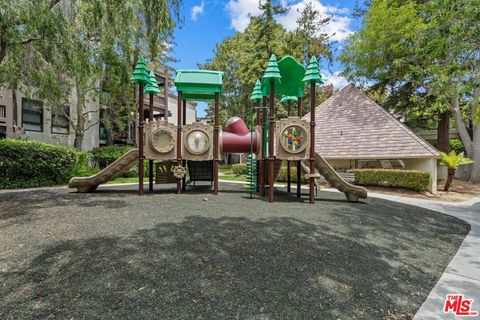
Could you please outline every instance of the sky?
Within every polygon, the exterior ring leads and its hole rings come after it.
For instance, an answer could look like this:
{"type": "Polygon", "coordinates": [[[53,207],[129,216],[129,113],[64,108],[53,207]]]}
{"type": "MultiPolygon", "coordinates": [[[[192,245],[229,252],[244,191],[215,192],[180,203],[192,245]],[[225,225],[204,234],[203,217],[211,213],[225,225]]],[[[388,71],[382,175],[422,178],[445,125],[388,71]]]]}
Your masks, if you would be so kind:
{"type": "MultiPolygon", "coordinates": [[[[182,20],[174,33],[174,42],[173,55],[178,61],[171,65],[176,69],[197,69],[199,64],[205,63],[209,59],[213,58],[215,46],[225,38],[245,29],[249,22],[249,15],[259,15],[258,0],[184,0],[182,10],[182,20]]],[[[296,29],[296,20],[299,15],[298,10],[302,9],[307,1],[312,3],[322,14],[331,18],[330,22],[323,31],[330,35],[335,56],[339,54],[345,41],[358,27],[358,21],[352,15],[356,1],[314,0],[280,0],[284,6],[290,10],[285,14],[276,18],[288,31],[296,29]]],[[[332,83],[337,90],[342,88],[348,83],[339,74],[343,68],[337,61],[330,65],[325,62],[321,63],[321,71],[326,84],[332,83]]],[[[206,104],[198,103],[197,113],[200,117],[205,115],[206,104]]]]}

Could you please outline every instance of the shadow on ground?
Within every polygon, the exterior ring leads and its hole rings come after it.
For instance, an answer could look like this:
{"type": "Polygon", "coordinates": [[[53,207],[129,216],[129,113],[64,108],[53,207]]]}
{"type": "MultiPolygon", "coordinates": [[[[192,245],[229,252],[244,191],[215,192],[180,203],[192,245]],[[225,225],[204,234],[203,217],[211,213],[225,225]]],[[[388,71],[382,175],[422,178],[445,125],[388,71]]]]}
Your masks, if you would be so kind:
{"type": "MultiPolygon", "coordinates": [[[[204,207],[204,213],[184,215],[180,222],[157,223],[151,228],[139,229],[124,236],[105,235],[50,242],[24,262],[9,268],[0,268],[0,317],[5,319],[56,318],[117,319],[410,319],[426,298],[468,231],[468,225],[456,219],[430,211],[373,199],[359,205],[337,202],[312,207],[305,204],[283,202],[270,206],[261,200],[247,201],[240,195],[226,193],[207,203],[198,202],[202,195],[181,196],[177,212],[187,212],[187,206],[204,207]],[[248,211],[259,210],[258,215],[247,216],[235,211],[248,211]]],[[[69,200],[72,194],[51,195],[51,206],[78,206],[78,215],[82,210],[103,209],[102,218],[114,221],[119,208],[131,207],[135,214],[148,213],[150,203],[158,206],[172,195],[157,195],[141,198],[128,193],[122,197],[106,191],[69,200]]],[[[25,204],[24,215],[37,204],[25,204]]]]}

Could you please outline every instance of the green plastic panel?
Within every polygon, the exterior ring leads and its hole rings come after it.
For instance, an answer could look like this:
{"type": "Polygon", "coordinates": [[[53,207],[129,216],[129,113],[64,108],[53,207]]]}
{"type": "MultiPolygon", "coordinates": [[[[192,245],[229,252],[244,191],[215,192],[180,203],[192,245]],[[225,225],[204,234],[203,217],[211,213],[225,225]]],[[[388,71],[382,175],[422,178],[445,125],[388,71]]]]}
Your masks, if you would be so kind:
{"type": "Polygon", "coordinates": [[[177,90],[182,92],[184,100],[211,100],[215,98],[215,93],[222,93],[223,77],[223,72],[206,70],[178,70],[175,79],[175,83],[177,90]]]}

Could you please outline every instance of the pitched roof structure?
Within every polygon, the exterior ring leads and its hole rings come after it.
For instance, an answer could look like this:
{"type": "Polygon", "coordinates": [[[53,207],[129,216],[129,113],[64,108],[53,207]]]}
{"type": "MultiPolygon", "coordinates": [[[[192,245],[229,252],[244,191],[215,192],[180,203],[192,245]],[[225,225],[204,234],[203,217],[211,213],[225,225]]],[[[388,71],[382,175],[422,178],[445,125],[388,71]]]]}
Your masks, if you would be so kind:
{"type": "MultiPolygon", "coordinates": [[[[354,86],[350,84],[316,107],[316,150],[319,154],[328,159],[391,159],[414,158],[433,158],[439,156],[439,152],[427,142],[420,137],[354,86]]],[[[311,114],[307,114],[302,118],[309,120],[311,114]]]]}

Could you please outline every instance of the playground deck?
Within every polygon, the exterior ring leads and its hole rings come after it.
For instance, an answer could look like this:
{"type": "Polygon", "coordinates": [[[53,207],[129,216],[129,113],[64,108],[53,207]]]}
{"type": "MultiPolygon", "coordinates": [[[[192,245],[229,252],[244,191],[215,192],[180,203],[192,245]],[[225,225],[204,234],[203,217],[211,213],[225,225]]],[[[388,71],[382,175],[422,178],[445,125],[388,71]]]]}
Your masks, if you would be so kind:
{"type": "Polygon", "coordinates": [[[468,225],[460,220],[424,209],[373,198],[354,204],[347,202],[342,194],[322,192],[315,205],[308,205],[308,198],[301,200],[279,193],[274,204],[270,204],[264,199],[249,199],[249,194],[238,192],[238,186],[222,185],[222,192],[216,197],[202,192],[174,195],[170,190],[138,197],[136,186],[118,188],[106,186],[91,194],[72,194],[66,189],[45,189],[32,191],[0,193],[0,318],[111,318],[160,319],[195,318],[215,319],[240,318],[263,319],[384,319],[394,315],[396,320],[411,318],[425,299],[468,232],[468,225]]]}

